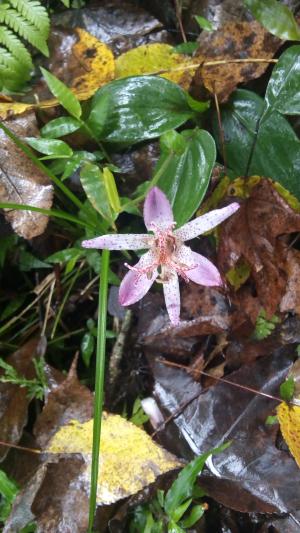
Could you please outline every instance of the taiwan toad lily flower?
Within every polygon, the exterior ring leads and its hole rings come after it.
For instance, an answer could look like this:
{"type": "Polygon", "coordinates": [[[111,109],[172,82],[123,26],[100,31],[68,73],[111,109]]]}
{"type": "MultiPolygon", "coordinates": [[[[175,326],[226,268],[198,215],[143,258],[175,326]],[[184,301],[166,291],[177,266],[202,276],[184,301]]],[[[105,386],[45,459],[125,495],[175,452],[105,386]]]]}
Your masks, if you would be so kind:
{"type": "Polygon", "coordinates": [[[239,203],[233,203],[221,209],[214,210],[187,223],[178,229],[174,230],[175,225],[171,205],[163,192],[155,186],[147,194],[144,205],[144,220],[146,228],[154,234],[126,234],[106,235],[82,242],[82,247],[115,250],[129,250],[148,249],[135,266],[126,265],[129,270],[122,281],[119,292],[119,300],[121,305],[128,306],[140,300],[149,290],[155,280],[163,283],[163,290],[167,309],[171,322],[175,325],[179,323],[180,307],[180,296],[178,274],[187,282],[191,280],[196,283],[207,286],[221,286],[222,282],[220,274],[216,267],[207,259],[184,245],[184,241],[190,240],[212,229],[233,214],[239,207],[239,203]]]}

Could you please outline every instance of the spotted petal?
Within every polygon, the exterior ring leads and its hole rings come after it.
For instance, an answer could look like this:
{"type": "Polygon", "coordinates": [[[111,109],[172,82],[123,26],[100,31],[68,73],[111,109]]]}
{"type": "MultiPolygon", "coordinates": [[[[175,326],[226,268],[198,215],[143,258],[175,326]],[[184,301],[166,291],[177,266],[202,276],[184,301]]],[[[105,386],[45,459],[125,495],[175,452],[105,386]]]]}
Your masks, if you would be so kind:
{"type": "Polygon", "coordinates": [[[163,285],[164,296],[166,305],[170,320],[173,325],[177,325],[180,321],[180,294],[178,277],[175,272],[171,271],[170,274],[170,279],[168,282],[164,282],[163,285]]]}
{"type": "Polygon", "coordinates": [[[192,251],[189,247],[182,245],[178,250],[175,257],[176,263],[178,263],[182,266],[191,266],[191,270],[185,270],[185,275],[192,281],[198,284],[206,286],[221,286],[223,283],[220,274],[218,270],[213,263],[203,256],[202,255],[192,251]]]}
{"type": "Polygon", "coordinates": [[[111,235],[106,235],[95,238],[90,240],[86,240],[82,242],[82,246],[86,248],[92,248],[114,250],[132,250],[145,249],[150,247],[150,243],[152,239],[151,235],[143,234],[113,234],[111,235]]]}
{"type": "Polygon", "coordinates": [[[234,202],[228,206],[221,209],[217,209],[210,212],[204,215],[200,216],[184,225],[180,228],[173,233],[180,239],[184,241],[192,239],[214,228],[240,208],[238,203],[234,202]]]}
{"type": "Polygon", "coordinates": [[[149,192],[146,197],[144,205],[144,221],[146,226],[148,230],[153,230],[153,223],[161,229],[165,228],[169,228],[173,224],[174,220],[171,206],[165,194],[158,188],[154,186],[149,192]]]}
{"type": "Polygon", "coordinates": [[[126,274],[120,286],[119,293],[119,301],[122,306],[127,306],[135,303],[145,296],[154,282],[158,275],[157,267],[152,264],[155,262],[156,256],[154,252],[151,250],[144,254],[134,268],[143,269],[143,270],[153,266],[153,269],[143,273],[131,270],[126,274]]]}

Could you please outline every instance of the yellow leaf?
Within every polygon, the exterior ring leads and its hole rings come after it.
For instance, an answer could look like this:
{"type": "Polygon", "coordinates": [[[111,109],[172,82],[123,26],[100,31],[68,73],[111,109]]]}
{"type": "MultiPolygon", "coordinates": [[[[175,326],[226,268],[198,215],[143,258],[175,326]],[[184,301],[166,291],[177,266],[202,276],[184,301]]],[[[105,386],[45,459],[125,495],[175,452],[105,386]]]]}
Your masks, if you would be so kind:
{"type": "Polygon", "coordinates": [[[289,405],[283,401],[277,408],[277,413],[281,431],[284,438],[288,446],[290,451],[298,465],[300,468],[300,406],[289,405]]]}
{"type": "MultiPolygon", "coordinates": [[[[72,56],[76,57],[79,64],[84,69],[84,73],[77,76],[72,80],[70,87],[79,100],[87,100],[95,93],[97,89],[114,79],[115,71],[115,63],[113,54],[106,44],[103,43],[93,36],[81,28],[77,28],[78,40],[74,45],[72,49],[72,56]]],[[[0,120],[5,120],[8,118],[21,114],[30,109],[44,109],[53,107],[59,105],[57,99],[52,98],[33,104],[12,101],[10,102],[0,102],[0,120]]]]}
{"type": "Polygon", "coordinates": [[[76,32],[80,38],[73,47],[72,52],[79,62],[84,68],[86,74],[76,77],[72,82],[71,87],[76,95],[80,100],[85,100],[91,97],[97,89],[114,79],[115,73],[115,63],[113,53],[108,46],[81,28],[77,28],[76,32]]]}
{"type": "Polygon", "coordinates": [[[185,55],[172,52],[173,47],[167,44],[157,43],[143,45],[122,54],[116,60],[116,78],[121,78],[129,76],[145,74],[160,74],[160,71],[169,71],[161,73],[162,76],[178,84],[187,90],[190,86],[196,68],[187,68],[186,71],[183,67],[190,67],[194,62],[185,55]]]}
{"type": "MultiPolygon", "coordinates": [[[[102,424],[101,447],[99,466],[100,473],[97,494],[97,504],[109,504],[134,494],[155,481],[158,476],[183,465],[175,457],[154,442],[147,433],[118,415],[104,414],[102,424]]],[[[55,435],[51,441],[47,451],[51,453],[80,453],[84,456],[86,463],[86,470],[84,474],[84,481],[89,482],[90,478],[93,420],[83,423],[73,420],[67,425],[62,427],[55,435]]]]}

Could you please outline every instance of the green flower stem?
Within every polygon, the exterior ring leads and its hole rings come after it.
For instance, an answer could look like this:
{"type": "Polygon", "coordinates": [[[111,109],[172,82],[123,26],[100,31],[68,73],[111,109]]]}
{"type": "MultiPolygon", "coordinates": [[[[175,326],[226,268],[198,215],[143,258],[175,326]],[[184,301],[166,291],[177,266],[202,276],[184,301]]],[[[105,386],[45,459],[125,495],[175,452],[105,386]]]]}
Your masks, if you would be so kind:
{"type": "Polygon", "coordinates": [[[145,197],[151,188],[155,186],[163,174],[166,170],[170,163],[174,154],[173,152],[170,152],[163,163],[159,169],[154,175],[144,193],[136,198],[127,203],[123,205],[122,204],[121,212],[125,210],[127,208],[133,205],[136,205],[143,201],[145,197]]]}
{"type": "Polygon", "coordinates": [[[99,295],[97,337],[96,364],[95,395],[94,406],[93,441],[91,475],[90,498],[88,533],[92,533],[96,504],[98,476],[99,464],[100,443],[101,431],[102,414],[104,391],[105,357],[106,345],[106,329],[107,307],[108,279],[110,251],[106,250],[102,250],[99,295]]]}

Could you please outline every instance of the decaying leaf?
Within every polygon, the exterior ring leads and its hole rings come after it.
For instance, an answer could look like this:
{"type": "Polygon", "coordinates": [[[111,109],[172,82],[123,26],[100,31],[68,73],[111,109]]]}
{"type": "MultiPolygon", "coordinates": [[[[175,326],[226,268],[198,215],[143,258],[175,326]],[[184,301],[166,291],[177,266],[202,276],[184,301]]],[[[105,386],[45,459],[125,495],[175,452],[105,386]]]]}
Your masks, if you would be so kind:
{"type": "MultiPolygon", "coordinates": [[[[24,427],[27,423],[28,409],[30,401],[26,389],[10,383],[0,383],[0,440],[9,443],[17,444],[21,438],[24,427]]],[[[43,346],[38,339],[32,339],[8,358],[7,357],[6,362],[15,368],[19,375],[23,376],[27,379],[32,379],[35,375],[34,367],[32,361],[34,357],[38,357],[43,346]]],[[[0,459],[3,460],[9,451],[9,448],[0,446],[0,459]]]]}
{"type": "Polygon", "coordinates": [[[229,61],[235,59],[271,59],[282,42],[277,38],[268,33],[257,21],[247,22],[239,22],[226,22],[221,28],[213,32],[202,32],[199,39],[199,49],[194,58],[195,62],[225,61],[224,64],[213,66],[201,66],[198,70],[195,77],[195,84],[198,86],[204,85],[210,92],[217,95],[220,102],[225,102],[229,96],[239,83],[248,81],[252,79],[260,77],[265,71],[269,64],[268,62],[253,62],[237,64],[229,61]]]}
{"type": "Polygon", "coordinates": [[[251,268],[252,275],[255,281],[257,293],[262,306],[266,311],[268,316],[272,316],[276,312],[277,306],[280,302],[285,291],[287,278],[286,274],[287,252],[287,246],[280,236],[286,234],[290,234],[300,230],[300,217],[276,191],[271,181],[263,179],[253,189],[248,199],[244,201],[239,211],[223,224],[220,236],[219,251],[219,264],[225,273],[241,259],[245,260],[251,268]]]}
{"type": "Polygon", "coordinates": [[[294,249],[290,249],[287,254],[287,259],[286,266],[288,278],[287,281],[286,291],[281,301],[280,306],[280,312],[293,311],[300,315],[300,252],[294,249]]]}
{"type": "MultiPolygon", "coordinates": [[[[53,187],[48,177],[39,169],[32,162],[13,141],[8,138],[2,130],[0,132],[0,201],[21,204],[27,204],[41,208],[50,209],[52,204],[53,192],[53,187]]],[[[43,233],[48,223],[48,217],[37,212],[5,209],[5,218],[10,222],[15,232],[26,239],[30,239],[43,233]]],[[[5,124],[19,137],[30,136],[37,136],[38,132],[34,111],[23,116],[12,119],[5,124]]]]}
{"type": "MultiPolygon", "coordinates": [[[[136,493],[155,481],[158,476],[171,470],[182,466],[174,456],[160,447],[151,439],[147,433],[130,422],[118,415],[105,414],[103,417],[101,442],[100,461],[99,465],[101,473],[101,477],[98,484],[97,502],[99,505],[110,504],[136,493]]],[[[84,474],[85,481],[88,487],[90,476],[93,424],[93,419],[81,424],[76,421],[72,421],[58,431],[51,441],[47,451],[56,454],[65,453],[69,454],[80,453],[85,457],[87,468],[84,474]]]]}
{"type": "Polygon", "coordinates": [[[173,47],[167,44],[159,43],[152,43],[154,44],[142,45],[123,54],[116,59],[116,78],[120,78],[133,75],[158,73],[159,71],[163,71],[162,76],[178,84],[187,90],[189,89],[195,69],[175,70],[180,67],[186,67],[195,62],[183,54],[173,53],[173,47]],[[163,73],[167,70],[170,72],[163,73]]]}
{"type": "Polygon", "coordinates": [[[153,362],[155,385],[155,395],[161,405],[168,414],[177,413],[173,424],[160,433],[161,441],[172,443],[173,451],[178,454],[185,443],[196,455],[229,440],[232,444],[223,455],[214,457],[207,463],[208,469],[201,477],[200,483],[209,495],[227,507],[243,512],[269,513],[276,512],[289,512],[298,509],[300,493],[300,470],[296,469],[294,461],[287,452],[276,447],[278,427],[265,425],[266,417],[271,414],[276,405],[276,401],[259,395],[259,392],[278,395],[279,386],[284,380],[291,365],[290,347],[276,349],[272,354],[245,365],[237,371],[225,377],[237,386],[226,383],[219,383],[204,391],[201,385],[193,380],[189,373],[165,365],[159,361],[153,362]],[[251,387],[252,392],[246,388],[251,387]]]}

